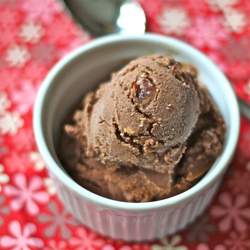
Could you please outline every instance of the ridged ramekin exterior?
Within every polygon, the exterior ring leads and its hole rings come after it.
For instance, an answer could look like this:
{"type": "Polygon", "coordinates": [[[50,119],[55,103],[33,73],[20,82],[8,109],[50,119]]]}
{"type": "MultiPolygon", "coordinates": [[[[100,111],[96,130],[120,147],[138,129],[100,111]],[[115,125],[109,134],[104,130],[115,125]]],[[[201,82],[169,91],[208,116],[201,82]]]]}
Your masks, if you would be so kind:
{"type": "Polygon", "coordinates": [[[205,209],[212,200],[218,188],[222,178],[222,176],[213,182],[211,186],[206,189],[195,197],[187,200],[181,204],[156,211],[132,211],[115,210],[88,202],[59,181],[50,173],[57,189],[58,195],[70,213],[82,223],[91,229],[102,235],[121,240],[128,241],[140,241],[151,240],[175,233],[175,232],[185,228],[189,224],[197,218],[205,209]]]}

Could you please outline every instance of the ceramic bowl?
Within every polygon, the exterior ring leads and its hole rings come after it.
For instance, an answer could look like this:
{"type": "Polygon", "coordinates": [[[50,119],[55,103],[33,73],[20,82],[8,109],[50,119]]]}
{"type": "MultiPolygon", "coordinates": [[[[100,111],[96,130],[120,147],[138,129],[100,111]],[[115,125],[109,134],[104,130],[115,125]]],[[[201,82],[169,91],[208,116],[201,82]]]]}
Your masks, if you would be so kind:
{"type": "Polygon", "coordinates": [[[154,34],[147,34],[139,36],[128,36],[112,35],[97,39],[73,51],[58,62],[49,73],[43,83],[37,96],[34,111],[34,128],[37,145],[47,167],[48,171],[56,186],[58,195],[68,210],[87,227],[103,235],[117,239],[128,241],[137,241],[150,240],[168,235],[184,228],[204,211],[215,195],[221,181],[235,150],[239,133],[239,111],[235,95],[228,81],[216,65],[203,54],[189,45],[176,39],[154,34]],[[96,88],[98,84],[110,78],[111,72],[119,69],[132,59],[151,54],[158,54],[169,55],[178,61],[189,63],[196,67],[199,73],[199,79],[207,86],[227,125],[223,153],[215,162],[212,167],[200,182],[185,192],[170,198],[158,201],[141,203],[120,202],[102,197],[91,192],[80,186],[66,173],[57,156],[56,152],[63,120],[75,104],[83,97],[85,93],[96,88]]]}

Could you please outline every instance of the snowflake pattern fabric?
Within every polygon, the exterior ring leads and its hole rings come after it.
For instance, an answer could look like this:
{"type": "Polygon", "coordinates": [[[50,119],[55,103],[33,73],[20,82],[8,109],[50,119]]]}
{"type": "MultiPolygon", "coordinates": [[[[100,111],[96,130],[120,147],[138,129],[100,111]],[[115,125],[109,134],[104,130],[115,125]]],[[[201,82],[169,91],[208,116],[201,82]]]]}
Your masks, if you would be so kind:
{"type": "Polygon", "coordinates": [[[13,211],[20,211],[24,206],[26,212],[31,215],[37,215],[40,211],[38,204],[46,204],[49,200],[49,196],[47,192],[43,191],[40,190],[43,185],[43,182],[40,176],[32,176],[29,182],[27,184],[27,180],[23,173],[18,173],[13,176],[13,181],[14,185],[10,185],[10,184],[5,186],[4,193],[6,196],[13,197],[13,198],[10,202],[11,207],[13,211]]]}
{"type": "MultiPolygon", "coordinates": [[[[51,178],[47,174],[44,162],[36,147],[32,124],[33,107],[37,92],[45,76],[57,61],[76,47],[83,45],[94,39],[87,31],[79,27],[64,8],[60,0],[0,0],[0,249],[51,250],[202,250],[250,250],[250,122],[242,116],[240,137],[236,152],[217,195],[213,202],[203,215],[181,232],[152,242],[128,243],[103,237],[83,226],[70,215],[57,196],[56,189],[51,178]]],[[[141,4],[146,14],[148,31],[178,38],[193,45],[212,59],[228,77],[237,95],[250,104],[250,69],[249,38],[250,30],[249,21],[250,9],[248,0],[135,0],[141,4]]]]}

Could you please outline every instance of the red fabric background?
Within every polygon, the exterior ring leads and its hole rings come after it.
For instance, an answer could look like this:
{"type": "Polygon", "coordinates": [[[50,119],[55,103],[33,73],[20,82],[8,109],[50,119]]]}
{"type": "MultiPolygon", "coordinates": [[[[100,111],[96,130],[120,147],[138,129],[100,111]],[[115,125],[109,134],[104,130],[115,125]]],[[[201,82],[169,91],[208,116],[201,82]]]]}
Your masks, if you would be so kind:
{"type": "MultiPolygon", "coordinates": [[[[42,160],[35,145],[32,124],[32,109],[37,91],[45,76],[52,66],[62,57],[77,46],[87,43],[94,38],[76,24],[63,8],[58,0],[0,0],[0,249],[6,249],[85,250],[183,250],[191,249],[200,250],[250,250],[250,122],[242,116],[240,139],[233,161],[230,165],[219,192],[215,199],[204,215],[186,230],[154,242],[147,242],[139,244],[130,244],[105,238],[98,235],[77,223],[66,211],[56,195],[55,190],[47,174],[42,160]]],[[[250,0],[139,0],[145,11],[147,18],[147,31],[154,32],[176,37],[189,43],[204,52],[219,66],[229,79],[237,95],[250,103],[250,27],[249,23],[250,9],[250,0]]]]}

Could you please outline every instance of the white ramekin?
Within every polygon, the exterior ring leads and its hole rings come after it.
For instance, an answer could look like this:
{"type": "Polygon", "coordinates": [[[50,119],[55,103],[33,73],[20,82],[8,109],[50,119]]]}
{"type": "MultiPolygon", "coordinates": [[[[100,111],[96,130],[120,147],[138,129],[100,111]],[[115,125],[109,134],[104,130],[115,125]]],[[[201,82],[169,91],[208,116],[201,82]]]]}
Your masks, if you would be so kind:
{"type": "Polygon", "coordinates": [[[86,226],[103,235],[122,240],[135,241],[150,240],[171,234],[183,228],[201,214],[213,198],[235,150],[239,133],[239,112],[236,97],[227,79],[215,65],[204,55],[194,48],[176,39],[153,34],[147,34],[140,36],[128,36],[112,35],[97,39],[92,42],[73,51],[56,64],[47,76],[40,89],[36,101],[34,111],[34,128],[36,141],[40,152],[44,160],[50,175],[54,181],[60,198],[69,211],[86,226]],[[101,82],[110,78],[110,73],[118,69],[132,59],[142,55],[157,54],[170,55],[178,61],[190,63],[198,69],[200,80],[206,84],[227,125],[223,154],[218,158],[211,169],[200,182],[186,192],[164,200],[142,203],[128,203],[108,199],[95,194],[85,189],[72,180],[64,170],[58,159],[55,149],[61,130],[62,119],[84,95],[88,91],[95,88],[101,82]]]}

